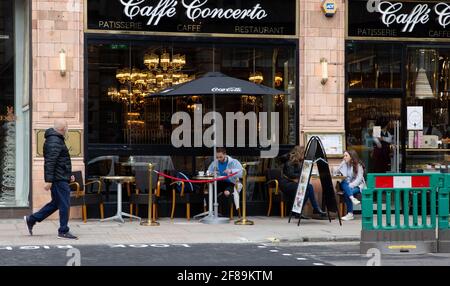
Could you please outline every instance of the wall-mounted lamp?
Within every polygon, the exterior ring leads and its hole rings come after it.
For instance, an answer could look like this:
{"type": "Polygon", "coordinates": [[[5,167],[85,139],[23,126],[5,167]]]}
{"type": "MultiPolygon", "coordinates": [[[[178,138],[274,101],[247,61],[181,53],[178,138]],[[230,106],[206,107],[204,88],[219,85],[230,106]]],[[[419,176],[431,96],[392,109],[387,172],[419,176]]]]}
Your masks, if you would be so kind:
{"type": "Polygon", "coordinates": [[[61,76],[65,76],[66,72],[66,53],[64,49],[61,49],[59,53],[60,65],[60,74],[61,76]]]}
{"type": "Polygon", "coordinates": [[[320,61],[321,65],[322,77],[321,84],[324,85],[325,85],[328,80],[328,63],[326,58],[321,58],[320,61]]]}

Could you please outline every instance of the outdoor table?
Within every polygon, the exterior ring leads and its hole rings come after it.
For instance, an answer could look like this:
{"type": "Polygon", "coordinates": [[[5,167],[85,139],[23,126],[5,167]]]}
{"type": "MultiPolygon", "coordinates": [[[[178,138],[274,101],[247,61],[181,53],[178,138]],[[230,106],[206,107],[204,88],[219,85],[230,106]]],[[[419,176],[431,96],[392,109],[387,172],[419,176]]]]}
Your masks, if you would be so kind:
{"type": "MultiPolygon", "coordinates": [[[[219,218],[218,211],[217,190],[214,190],[214,185],[215,181],[208,183],[208,200],[209,198],[208,212],[203,213],[193,217],[195,218],[206,215],[205,217],[200,220],[200,222],[207,224],[222,224],[229,223],[229,219],[227,218],[219,218]],[[213,208],[213,198],[214,200],[214,211],[213,208]]],[[[214,179],[214,176],[209,175],[201,176],[197,175],[199,176],[192,177],[196,180],[210,180],[214,179]]],[[[221,177],[217,177],[215,178],[219,178],[221,177]]]]}
{"type": "MultiPolygon", "coordinates": [[[[208,200],[209,202],[208,207],[208,211],[194,216],[194,219],[208,215],[209,216],[213,216],[213,212],[212,208],[213,202],[213,186],[214,182],[209,182],[208,185],[208,200]]],[[[207,177],[206,175],[202,176],[198,175],[193,177],[194,180],[210,180],[214,179],[214,177],[209,175],[207,177]]]]}
{"type": "Polygon", "coordinates": [[[117,195],[117,212],[115,216],[111,217],[101,220],[102,221],[118,220],[123,223],[124,223],[122,216],[130,217],[135,218],[140,220],[142,218],[123,212],[122,211],[122,183],[130,183],[135,181],[135,177],[129,176],[104,176],[100,178],[103,180],[107,180],[115,182],[118,184],[117,195]]]}

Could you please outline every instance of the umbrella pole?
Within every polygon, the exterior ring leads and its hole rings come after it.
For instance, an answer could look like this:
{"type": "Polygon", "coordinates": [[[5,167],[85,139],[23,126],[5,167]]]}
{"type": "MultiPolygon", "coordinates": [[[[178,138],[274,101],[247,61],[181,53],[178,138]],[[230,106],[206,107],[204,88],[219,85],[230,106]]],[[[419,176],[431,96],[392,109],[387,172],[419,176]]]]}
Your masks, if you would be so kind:
{"type": "MultiPolygon", "coordinates": [[[[214,207],[212,216],[208,216],[200,221],[206,224],[225,224],[230,222],[229,218],[219,218],[218,210],[217,189],[217,181],[214,181],[214,191],[213,189],[214,197],[214,207]]],[[[218,162],[216,159],[217,149],[216,151],[217,137],[216,132],[217,132],[216,128],[215,105],[215,94],[213,94],[213,117],[214,123],[213,130],[214,134],[213,155],[214,168],[213,173],[214,171],[213,177],[217,179],[218,166],[218,162]]],[[[209,207],[211,210],[211,205],[209,207]]],[[[208,194],[211,195],[211,193],[208,194]]]]}
{"type": "MultiPolygon", "coordinates": [[[[214,137],[213,156],[214,163],[215,161],[214,168],[214,179],[218,178],[217,177],[218,167],[218,162],[216,159],[217,151],[216,146],[217,142],[216,140],[217,136],[216,131],[217,133],[216,124],[216,118],[215,114],[216,106],[216,101],[215,94],[213,94],[213,115],[214,125],[213,129],[214,133],[214,137]]],[[[217,181],[214,181],[214,212],[213,217],[218,218],[219,216],[218,212],[217,185],[217,181]]]]}

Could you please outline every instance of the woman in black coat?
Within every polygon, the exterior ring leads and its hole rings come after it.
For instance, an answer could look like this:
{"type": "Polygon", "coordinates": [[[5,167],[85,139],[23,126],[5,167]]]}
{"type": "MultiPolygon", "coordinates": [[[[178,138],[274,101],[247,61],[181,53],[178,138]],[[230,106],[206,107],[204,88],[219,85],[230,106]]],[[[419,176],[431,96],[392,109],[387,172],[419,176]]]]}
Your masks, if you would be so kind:
{"type": "MultiPolygon", "coordinates": [[[[289,202],[289,205],[291,209],[297,192],[298,186],[298,181],[301,174],[304,157],[304,147],[296,146],[285,158],[284,156],[285,162],[283,168],[283,175],[281,179],[280,178],[280,183],[284,192],[283,192],[289,202]]],[[[322,211],[317,202],[315,198],[313,185],[308,184],[305,195],[303,206],[310,200],[311,204],[313,208],[313,213],[318,214],[323,217],[326,216],[326,213],[322,211]]],[[[308,217],[302,216],[303,219],[308,219],[308,217]]]]}

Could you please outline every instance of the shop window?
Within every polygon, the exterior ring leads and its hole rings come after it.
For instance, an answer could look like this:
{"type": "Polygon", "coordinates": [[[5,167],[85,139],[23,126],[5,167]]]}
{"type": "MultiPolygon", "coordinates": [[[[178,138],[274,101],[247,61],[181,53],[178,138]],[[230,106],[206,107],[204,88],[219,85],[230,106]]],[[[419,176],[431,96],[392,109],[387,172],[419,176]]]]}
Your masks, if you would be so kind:
{"type": "Polygon", "coordinates": [[[350,42],[346,44],[346,62],[347,82],[346,86],[347,90],[362,89],[391,89],[402,88],[401,75],[401,46],[394,44],[385,44],[363,43],[350,42]]]}
{"type": "MultiPolygon", "coordinates": [[[[290,94],[275,96],[217,96],[216,110],[224,116],[228,112],[279,112],[280,119],[279,130],[281,144],[296,145],[296,98],[295,89],[296,67],[295,46],[258,46],[252,47],[222,44],[218,45],[197,43],[193,44],[178,42],[126,42],[88,43],[88,144],[171,145],[171,134],[175,127],[171,123],[171,116],[180,110],[192,114],[201,106],[204,114],[212,110],[212,96],[192,96],[168,98],[154,98],[152,94],[166,87],[195,79],[210,71],[219,71],[233,77],[252,81],[276,88],[290,94]]],[[[205,131],[210,126],[202,126],[205,131]]]]}
{"type": "Polygon", "coordinates": [[[407,49],[407,57],[408,61],[407,72],[407,89],[406,106],[421,106],[423,109],[423,130],[417,131],[408,131],[407,141],[406,143],[408,147],[406,152],[408,163],[406,169],[414,171],[418,169],[432,171],[448,170],[450,166],[450,157],[448,156],[450,147],[450,126],[449,121],[450,117],[449,104],[450,74],[450,49],[437,47],[423,47],[411,47],[407,49]]]}
{"type": "Polygon", "coordinates": [[[0,122],[1,126],[0,133],[0,207],[27,207],[29,203],[29,143],[30,139],[29,128],[29,105],[28,101],[29,87],[28,75],[29,71],[29,36],[28,29],[29,21],[28,8],[29,2],[24,0],[16,1],[10,1],[0,0],[0,122]]]}

